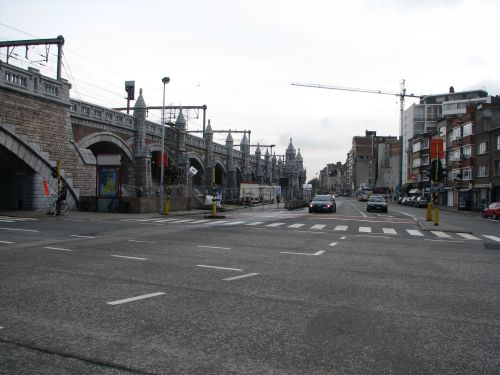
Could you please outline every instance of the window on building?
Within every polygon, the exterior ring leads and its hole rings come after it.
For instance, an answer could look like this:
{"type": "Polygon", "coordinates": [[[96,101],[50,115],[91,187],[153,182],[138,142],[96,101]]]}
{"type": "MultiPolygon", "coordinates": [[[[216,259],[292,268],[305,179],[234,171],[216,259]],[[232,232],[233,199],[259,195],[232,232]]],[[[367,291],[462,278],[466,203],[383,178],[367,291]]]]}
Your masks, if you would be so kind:
{"type": "Polygon", "coordinates": [[[461,137],[461,128],[459,127],[457,127],[452,130],[451,135],[450,137],[452,141],[457,139],[457,138],[461,137]]]}
{"type": "Polygon", "coordinates": [[[497,135],[496,138],[496,150],[500,150],[500,135],[497,135]]]}
{"type": "Polygon", "coordinates": [[[482,165],[478,166],[478,177],[488,177],[488,170],[486,165],[482,165]]]}
{"type": "Polygon", "coordinates": [[[479,143],[478,148],[478,150],[477,155],[486,154],[487,150],[487,143],[486,141],[484,142],[479,143]]]}
{"type": "Polygon", "coordinates": [[[472,123],[468,123],[464,125],[463,124],[462,131],[462,136],[464,136],[464,137],[472,134],[472,123]]]}
{"type": "Polygon", "coordinates": [[[463,157],[466,158],[471,158],[472,154],[472,147],[470,146],[466,146],[462,148],[463,157]]]}
{"type": "Polygon", "coordinates": [[[495,162],[494,160],[495,170],[495,176],[500,176],[500,160],[496,160],[495,162]]]}
{"type": "Polygon", "coordinates": [[[421,159],[419,158],[415,159],[413,159],[412,163],[412,167],[415,168],[420,166],[421,164],[421,159]]]}
{"type": "Polygon", "coordinates": [[[413,152],[416,152],[421,150],[421,142],[419,141],[413,144],[413,152]]]}
{"type": "Polygon", "coordinates": [[[424,165],[429,165],[429,155],[425,155],[423,156],[422,156],[421,160],[421,164],[424,165]]]}
{"type": "Polygon", "coordinates": [[[463,169],[462,176],[463,174],[463,180],[472,180],[473,176],[473,172],[471,168],[466,168],[468,169],[463,169]]]}
{"type": "Polygon", "coordinates": [[[460,149],[455,149],[451,151],[449,155],[449,159],[452,161],[456,161],[460,159],[460,149]]]}
{"type": "Polygon", "coordinates": [[[422,143],[422,149],[428,149],[429,147],[429,139],[425,139],[422,143]]]}
{"type": "Polygon", "coordinates": [[[441,126],[439,129],[439,135],[440,137],[444,137],[446,134],[446,126],[441,126]]]}
{"type": "Polygon", "coordinates": [[[81,109],[82,114],[87,115],[87,116],[90,115],[90,108],[85,106],[82,106],[81,109]]]}

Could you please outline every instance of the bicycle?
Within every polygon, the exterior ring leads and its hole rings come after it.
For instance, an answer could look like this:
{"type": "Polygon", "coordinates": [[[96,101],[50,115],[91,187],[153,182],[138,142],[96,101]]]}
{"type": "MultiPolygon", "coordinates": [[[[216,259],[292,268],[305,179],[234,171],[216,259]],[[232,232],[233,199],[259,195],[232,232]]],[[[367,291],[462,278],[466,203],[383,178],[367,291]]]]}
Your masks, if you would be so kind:
{"type": "Polygon", "coordinates": [[[69,205],[66,200],[61,200],[59,204],[59,210],[58,207],[58,199],[57,195],[53,194],[52,193],[52,198],[49,204],[47,215],[54,216],[62,215],[63,216],[67,215],[69,210],[69,205]]]}

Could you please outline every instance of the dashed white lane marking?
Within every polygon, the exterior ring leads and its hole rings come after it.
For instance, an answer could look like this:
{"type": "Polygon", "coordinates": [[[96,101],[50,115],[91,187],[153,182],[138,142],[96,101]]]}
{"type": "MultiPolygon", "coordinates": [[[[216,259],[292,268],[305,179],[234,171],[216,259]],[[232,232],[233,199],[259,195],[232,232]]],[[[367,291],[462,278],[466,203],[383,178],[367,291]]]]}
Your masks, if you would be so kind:
{"type": "Polygon", "coordinates": [[[7,223],[11,223],[15,222],[14,220],[2,219],[0,219],[0,222],[7,223]]]}
{"type": "Polygon", "coordinates": [[[244,270],[241,269],[231,268],[215,266],[205,265],[197,265],[197,267],[209,268],[214,269],[227,270],[236,271],[240,272],[244,270]]]}
{"type": "Polygon", "coordinates": [[[162,292],[158,292],[156,293],[152,293],[144,295],[133,297],[115,301],[109,302],[106,304],[112,305],[116,305],[130,302],[143,299],[154,297],[166,294],[167,293],[162,292]]]}
{"type": "Polygon", "coordinates": [[[129,256],[115,255],[111,255],[109,256],[120,258],[130,259],[137,260],[147,260],[147,258],[135,257],[129,256]]]}
{"type": "Polygon", "coordinates": [[[335,246],[339,243],[335,242],[330,243],[328,246],[331,247],[335,246]]]}
{"type": "Polygon", "coordinates": [[[74,250],[64,248],[54,247],[43,247],[46,249],[53,250],[62,251],[66,251],[71,252],[74,250]]]}
{"type": "Polygon", "coordinates": [[[171,222],[174,224],[183,223],[190,222],[193,220],[191,219],[185,219],[181,220],[177,220],[171,222]]]}
{"type": "Polygon", "coordinates": [[[71,237],[84,238],[93,239],[96,237],[94,236],[77,235],[71,235],[71,237]]]}
{"type": "Polygon", "coordinates": [[[483,237],[499,242],[500,242],[500,238],[495,236],[487,235],[483,235],[483,237]]]}
{"type": "Polygon", "coordinates": [[[226,220],[212,220],[204,224],[208,225],[212,224],[213,225],[218,225],[223,224],[229,222],[226,220]]]}
{"type": "Polygon", "coordinates": [[[144,243],[154,244],[158,243],[153,241],[137,240],[130,239],[127,241],[137,243],[144,243]]]}
{"type": "Polygon", "coordinates": [[[326,251],[321,250],[314,253],[310,253],[292,252],[281,252],[279,253],[286,254],[301,255],[312,256],[316,256],[321,255],[326,251]]]}
{"type": "Polygon", "coordinates": [[[425,235],[420,232],[421,231],[410,229],[405,230],[411,235],[414,236],[423,236],[425,235]]]}
{"type": "Polygon", "coordinates": [[[299,228],[305,225],[306,224],[302,224],[296,223],[298,224],[294,224],[287,226],[290,228],[299,228]]]}
{"type": "Polygon", "coordinates": [[[31,232],[39,232],[38,230],[28,229],[22,229],[10,228],[6,228],[2,227],[1,229],[0,227],[0,230],[16,231],[31,232]]]}
{"type": "Polygon", "coordinates": [[[480,238],[474,236],[468,233],[455,233],[458,235],[466,239],[471,240],[480,240],[480,238]]]}
{"type": "Polygon", "coordinates": [[[196,247],[202,248],[219,249],[227,250],[231,250],[231,248],[224,247],[212,246],[211,246],[200,245],[196,247]]]}
{"type": "Polygon", "coordinates": [[[366,233],[371,233],[371,227],[359,227],[359,232],[366,233]]]}
{"type": "Polygon", "coordinates": [[[13,244],[16,242],[6,241],[0,241],[0,243],[7,244],[13,244]]]}
{"type": "Polygon", "coordinates": [[[312,228],[309,229],[322,229],[327,225],[317,224],[310,227],[312,228]]]}
{"type": "Polygon", "coordinates": [[[451,238],[451,236],[444,232],[440,231],[429,231],[438,237],[443,238],[451,238]]]}
{"type": "Polygon", "coordinates": [[[189,223],[192,224],[196,224],[209,222],[211,220],[205,219],[203,220],[199,220],[189,223]]]}
{"type": "Polygon", "coordinates": [[[279,223],[273,223],[266,225],[269,227],[277,227],[285,224],[286,223],[281,223],[277,222],[279,223]]]}
{"type": "Polygon", "coordinates": [[[225,226],[229,226],[242,224],[246,222],[244,221],[236,221],[232,222],[229,222],[225,224],[225,226]]]}
{"type": "Polygon", "coordinates": [[[250,226],[254,226],[262,224],[264,224],[264,222],[252,222],[250,223],[244,224],[250,226]]]}
{"type": "Polygon", "coordinates": [[[337,231],[346,231],[348,228],[348,226],[344,225],[337,225],[334,230],[337,231]]]}
{"type": "Polygon", "coordinates": [[[397,234],[396,230],[393,228],[381,228],[383,229],[383,233],[386,234],[397,234]]]}
{"type": "Polygon", "coordinates": [[[222,280],[227,281],[231,281],[235,280],[249,277],[254,276],[259,274],[257,273],[251,273],[249,274],[242,275],[226,278],[222,280]]]}

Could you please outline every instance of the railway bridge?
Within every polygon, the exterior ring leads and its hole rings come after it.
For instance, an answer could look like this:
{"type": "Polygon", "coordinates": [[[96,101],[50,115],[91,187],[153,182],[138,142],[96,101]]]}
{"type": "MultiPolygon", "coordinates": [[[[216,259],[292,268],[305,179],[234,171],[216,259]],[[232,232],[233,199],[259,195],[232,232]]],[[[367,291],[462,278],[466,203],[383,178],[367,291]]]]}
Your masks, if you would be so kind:
{"type": "Polygon", "coordinates": [[[164,188],[172,192],[172,209],[186,209],[197,205],[196,196],[210,190],[214,185],[224,190],[224,201],[237,200],[241,182],[255,182],[260,184],[282,186],[299,195],[306,178],[300,151],[296,153],[291,140],[284,157],[271,155],[267,148],[264,156],[258,145],[251,154],[250,132],[244,134],[239,145],[235,147],[232,133],[228,131],[225,145],[214,142],[214,131],[209,122],[200,137],[187,131],[182,107],[177,108],[175,121],[163,124],[147,120],[146,94],[141,91],[130,115],[117,110],[70,98],[71,84],[63,78],[55,79],[42,75],[39,70],[33,68],[23,69],[0,61],[0,209],[45,210],[48,203],[48,193],[55,194],[58,179],[52,176],[58,160],[61,166],[61,179],[68,187],[68,200],[73,207],[89,210],[105,210],[117,197],[128,201],[127,209],[133,212],[155,212],[159,208],[162,139],[164,139],[164,188]]]}

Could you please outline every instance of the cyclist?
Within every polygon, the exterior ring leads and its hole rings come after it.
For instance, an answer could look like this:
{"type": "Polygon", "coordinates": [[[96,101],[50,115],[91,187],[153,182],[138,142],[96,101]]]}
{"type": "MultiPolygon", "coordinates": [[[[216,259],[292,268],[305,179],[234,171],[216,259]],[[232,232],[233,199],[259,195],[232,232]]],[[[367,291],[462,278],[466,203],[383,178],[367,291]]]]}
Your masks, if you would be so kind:
{"type": "Polygon", "coordinates": [[[61,213],[61,209],[62,209],[67,197],[67,186],[65,182],[63,181],[62,180],[62,185],[57,198],[56,207],[56,215],[60,215],[61,213]]]}

